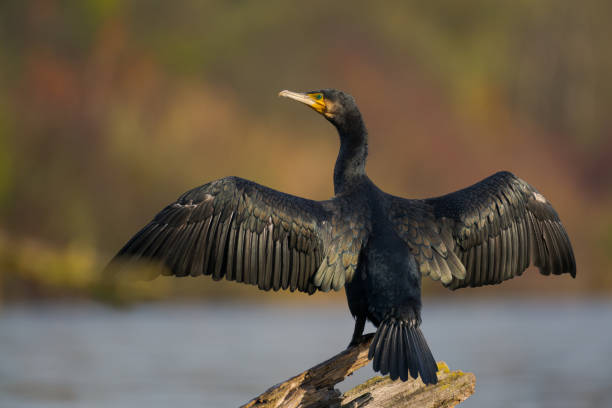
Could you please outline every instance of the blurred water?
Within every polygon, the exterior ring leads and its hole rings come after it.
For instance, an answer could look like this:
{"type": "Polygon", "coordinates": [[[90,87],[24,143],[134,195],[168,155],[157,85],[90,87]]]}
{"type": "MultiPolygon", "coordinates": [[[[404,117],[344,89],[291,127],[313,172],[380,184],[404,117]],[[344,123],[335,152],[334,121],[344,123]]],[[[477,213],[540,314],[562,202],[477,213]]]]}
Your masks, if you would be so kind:
{"type": "MultiPolygon", "coordinates": [[[[47,305],[12,307],[0,312],[0,408],[46,407],[228,407],[240,405],[269,387],[331,356],[346,347],[354,324],[345,307],[213,304],[143,306],[127,311],[118,311],[90,305],[47,305]]],[[[477,379],[476,393],[461,406],[468,407],[612,407],[608,393],[612,391],[612,301],[568,301],[549,303],[529,301],[490,301],[442,303],[426,298],[423,329],[436,359],[446,361],[450,367],[475,372],[477,379]]],[[[340,387],[344,390],[373,374],[369,365],[340,387]]]]}

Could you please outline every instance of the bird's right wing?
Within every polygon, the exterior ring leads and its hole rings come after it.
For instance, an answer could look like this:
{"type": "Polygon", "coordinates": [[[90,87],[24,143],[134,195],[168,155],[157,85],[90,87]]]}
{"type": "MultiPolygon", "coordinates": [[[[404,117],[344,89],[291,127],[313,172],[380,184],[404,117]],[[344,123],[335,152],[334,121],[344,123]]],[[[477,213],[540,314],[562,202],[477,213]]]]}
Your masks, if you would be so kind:
{"type": "Polygon", "coordinates": [[[350,226],[344,224],[334,211],[334,201],[317,202],[282,193],[240,178],[227,177],[188,191],[161,211],[155,218],[127,242],[112,261],[111,266],[118,261],[136,258],[160,262],[167,267],[162,273],[177,276],[212,275],[214,280],[225,279],[255,285],[264,290],[289,289],[312,293],[317,289],[326,291],[332,288],[339,290],[352,275],[356,267],[360,244],[350,226]]]}
{"type": "Polygon", "coordinates": [[[554,208],[535,188],[509,172],[499,172],[469,187],[444,196],[423,200],[407,200],[396,197],[392,198],[389,212],[398,232],[410,247],[422,273],[452,289],[500,283],[521,274],[533,262],[544,275],[569,273],[575,277],[576,266],[572,247],[566,232],[554,208]]]}

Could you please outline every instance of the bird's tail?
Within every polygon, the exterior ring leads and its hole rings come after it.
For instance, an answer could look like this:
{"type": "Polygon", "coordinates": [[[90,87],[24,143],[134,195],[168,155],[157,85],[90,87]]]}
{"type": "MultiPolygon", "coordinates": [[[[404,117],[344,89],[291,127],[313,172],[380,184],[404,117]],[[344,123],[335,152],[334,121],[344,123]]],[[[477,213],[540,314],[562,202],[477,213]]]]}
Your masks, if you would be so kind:
{"type": "Polygon", "coordinates": [[[420,377],[425,384],[437,384],[437,365],[421,331],[418,322],[404,320],[393,317],[388,317],[381,323],[370,346],[368,358],[373,359],[373,369],[384,375],[388,373],[393,381],[400,377],[403,382],[407,380],[409,375],[414,378],[420,377]]]}

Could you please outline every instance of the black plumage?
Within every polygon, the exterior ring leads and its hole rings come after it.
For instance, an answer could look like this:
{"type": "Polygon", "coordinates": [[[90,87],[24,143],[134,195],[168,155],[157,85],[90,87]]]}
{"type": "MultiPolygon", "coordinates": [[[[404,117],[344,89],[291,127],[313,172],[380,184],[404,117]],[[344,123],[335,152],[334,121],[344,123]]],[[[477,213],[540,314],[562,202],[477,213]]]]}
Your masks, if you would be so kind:
{"type": "Polygon", "coordinates": [[[345,287],[349,308],[356,321],[351,345],[361,341],[366,318],[378,328],[370,348],[374,368],[394,379],[420,376],[426,384],[437,382],[436,363],[420,329],[421,276],[426,275],[451,289],[496,284],[520,274],[532,263],[545,275],[569,273],[575,277],[576,267],[571,244],[555,210],[539,192],[522,180],[507,172],[497,173],[472,186],[441,197],[416,200],[396,197],[379,190],[366,174],[367,132],[360,113],[352,97],[340,91],[327,89],[308,93],[282,91],[280,95],[305,103],[327,118],[338,130],[341,146],[334,170],[334,197],[326,201],[313,201],[285,194],[237,177],[220,179],[189,191],[164,209],[120,250],[115,259],[140,258],[163,262],[167,268],[165,273],[180,276],[212,275],[215,280],[224,279],[256,285],[263,290],[289,289],[310,293],[345,287]]]}

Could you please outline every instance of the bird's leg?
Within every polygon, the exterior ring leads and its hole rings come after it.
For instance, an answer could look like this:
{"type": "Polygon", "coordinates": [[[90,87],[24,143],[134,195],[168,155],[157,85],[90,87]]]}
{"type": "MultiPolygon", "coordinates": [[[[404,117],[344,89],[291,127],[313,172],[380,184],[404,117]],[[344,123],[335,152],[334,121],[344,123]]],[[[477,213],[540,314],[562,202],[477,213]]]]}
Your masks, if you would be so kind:
{"type": "Polygon", "coordinates": [[[351,341],[348,346],[349,348],[355,346],[359,344],[363,341],[363,333],[365,326],[366,320],[366,316],[357,316],[356,318],[354,332],[351,341]]]}

